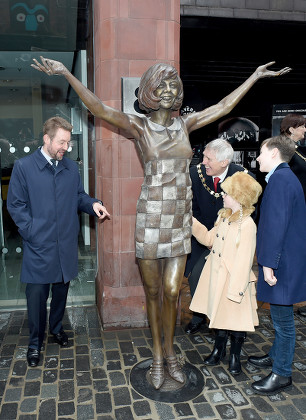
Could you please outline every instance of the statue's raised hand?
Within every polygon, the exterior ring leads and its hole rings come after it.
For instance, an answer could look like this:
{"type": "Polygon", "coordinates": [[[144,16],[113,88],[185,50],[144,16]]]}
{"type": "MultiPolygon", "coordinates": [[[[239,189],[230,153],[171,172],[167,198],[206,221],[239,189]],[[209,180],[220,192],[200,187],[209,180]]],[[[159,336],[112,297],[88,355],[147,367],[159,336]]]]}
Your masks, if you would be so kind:
{"type": "Polygon", "coordinates": [[[268,70],[267,68],[275,63],[275,60],[264,65],[258,67],[255,72],[257,74],[258,78],[268,77],[272,77],[284,75],[292,70],[290,67],[286,67],[278,71],[276,71],[268,70]]]}
{"type": "Polygon", "coordinates": [[[51,75],[64,75],[69,72],[68,71],[67,69],[61,62],[50,59],[45,58],[41,56],[40,55],[41,61],[41,63],[35,59],[33,59],[33,60],[35,64],[31,64],[31,66],[37,70],[38,70],[45,73],[50,76],[51,75]]]}

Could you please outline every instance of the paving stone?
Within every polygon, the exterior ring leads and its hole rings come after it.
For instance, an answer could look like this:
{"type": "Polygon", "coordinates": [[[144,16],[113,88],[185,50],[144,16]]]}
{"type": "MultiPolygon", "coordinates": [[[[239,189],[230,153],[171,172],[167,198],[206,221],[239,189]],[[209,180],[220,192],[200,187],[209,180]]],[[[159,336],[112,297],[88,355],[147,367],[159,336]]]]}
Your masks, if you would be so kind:
{"type": "Polygon", "coordinates": [[[107,363],[107,369],[108,371],[113,370],[121,370],[121,365],[120,361],[111,361],[107,363]]]}
{"type": "Polygon", "coordinates": [[[0,360],[0,369],[5,368],[9,368],[12,362],[13,358],[11,357],[1,357],[0,360]]]}
{"type": "Polygon", "coordinates": [[[133,408],[135,412],[135,413],[138,417],[143,416],[147,416],[151,414],[151,410],[150,405],[148,401],[137,401],[133,403],[133,408]]]}
{"type": "Polygon", "coordinates": [[[217,405],[216,408],[220,416],[221,419],[222,417],[222,420],[233,419],[238,419],[237,414],[237,413],[234,408],[234,407],[228,404],[225,404],[221,405],[217,405]]]}
{"type": "Polygon", "coordinates": [[[90,369],[89,356],[84,355],[80,356],[76,356],[76,369],[78,372],[81,371],[89,371],[90,369]]]}
{"type": "Polygon", "coordinates": [[[103,379],[107,378],[107,375],[104,369],[98,368],[93,368],[92,371],[92,375],[93,379],[103,379]]]}
{"type": "Polygon", "coordinates": [[[1,381],[0,384],[0,396],[3,396],[6,386],[6,382],[5,381],[1,381]]]}
{"type": "Polygon", "coordinates": [[[126,384],[125,376],[120,372],[110,372],[109,375],[111,382],[111,386],[115,386],[124,385],[126,384]]]}
{"type": "Polygon", "coordinates": [[[233,387],[223,387],[222,389],[227,397],[234,405],[235,406],[240,406],[249,404],[240,391],[236,387],[232,386],[233,387]]]}
{"type": "Polygon", "coordinates": [[[199,404],[195,404],[194,407],[196,411],[198,419],[208,419],[210,418],[215,419],[216,417],[216,415],[209,403],[201,403],[199,404]]]}
{"type": "Polygon", "coordinates": [[[258,411],[264,413],[270,413],[274,411],[274,408],[262,397],[259,396],[255,397],[251,397],[250,399],[253,404],[258,411]]]}
{"type": "Polygon", "coordinates": [[[27,382],[25,383],[24,396],[36,396],[40,394],[40,382],[36,381],[34,382],[27,382]]]}
{"type": "Polygon", "coordinates": [[[93,406],[91,405],[79,405],[81,406],[77,406],[77,420],[88,420],[95,419],[95,415],[93,406]]]}
{"type": "Polygon", "coordinates": [[[57,384],[50,384],[46,385],[42,385],[41,388],[41,395],[40,393],[41,399],[47,399],[56,398],[58,393],[58,388],[57,384]]]}
{"type": "Polygon", "coordinates": [[[10,388],[6,390],[4,402],[19,402],[21,398],[22,390],[22,388],[10,388]]]}
{"type": "Polygon", "coordinates": [[[111,397],[109,393],[97,393],[96,396],[95,401],[96,399],[96,412],[97,414],[108,413],[112,412],[112,408],[111,397]]]}
{"type": "Polygon", "coordinates": [[[301,399],[295,398],[293,398],[292,401],[293,405],[302,413],[306,415],[306,397],[301,399]]]}
{"type": "Polygon", "coordinates": [[[175,419],[175,416],[171,406],[170,405],[157,402],[155,403],[156,409],[160,419],[165,419],[170,420],[175,419]]]}
{"type": "Polygon", "coordinates": [[[27,362],[23,360],[18,360],[20,361],[15,362],[13,368],[12,375],[17,376],[24,376],[27,370],[27,362]]]}
{"type": "Polygon", "coordinates": [[[73,369],[74,367],[74,359],[65,359],[60,361],[60,368],[61,370],[68,369],[73,369]]]}
{"type": "Polygon", "coordinates": [[[1,409],[0,416],[0,420],[16,420],[17,418],[18,403],[8,403],[7,404],[3,404],[1,409]]]}
{"type": "Polygon", "coordinates": [[[135,354],[123,354],[124,365],[127,366],[134,366],[137,362],[137,358],[135,354]]]}
{"type": "Polygon", "coordinates": [[[193,414],[189,404],[187,403],[179,403],[174,405],[175,412],[177,412],[179,416],[183,417],[184,416],[188,416],[193,414]]]}
{"type": "Polygon", "coordinates": [[[112,389],[114,400],[115,406],[124,405],[130,405],[131,404],[131,400],[129,390],[127,387],[120,387],[118,388],[114,388],[112,389]]]}
{"type": "Polygon", "coordinates": [[[95,338],[91,338],[93,339],[90,339],[90,349],[98,349],[102,350],[103,348],[103,343],[102,339],[95,338]]]}
{"type": "Polygon", "coordinates": [[[120,349],[121,353],[133,353],[134,347],[133,349],[133,345],[130,341],[122,342],[123,341],[119,342],[120,349]]]}
{"type": "Polygon", "coordinates": [[[90,386],[92,383],[91,375],[90,372],[78,372],[76,376],[77,380],[77,385],[80,386],[90,386]]]}
{"type": "Polygon", "coordinates": [[[58,365],[58,357],[46,357],[44,363],[44,367],[47,369],[52,369],[57,367],[58,365]]]}
{"type": "Polygon", "coordinates": [[[106,358],[108,361],[112,361],[116,360],[114,361],[120,360],[120,355],[119,351],[112,350],[114,351],[106,351],[106,358]]]}
{"type": "Polygon", "coordinates": [[[106,380],[94,380],[93,383],[94,390],[98,392],[102,392],[109,391],[108,381],[106,380]]]}
{"type": "Polygon", "coordinates": [[[72,415],[75,413],[75,409],[74,402],[62,402],[58,404],[58,416],[63,416],[72,415]]]}
{"type": "Polygon", "coordinates": [[[151,358],[152,356],[152,352],[150,348],[146,347],[138,347],[137,349],[141,358],[151,358]]]}
{"type": "Polygon", "coordinates": [[[212,372],[216,379],[221,385],[232,384],[232,379],[230,374],[226,372],[224,368],[220,366],[212,368],[212,372]]]}
{"type": "Polygon", "coordinates": [[[53,369],[51,370],[43,371],[43,383],[54,383],[57,379],[57,370],[53,369]]]}
{"type": "Polygon", "coordinates": [[[38,420],[47,420],[45,419],[52,420],[57,420],[56,417],[56,404],[55,400],[51,399],[47,400],[45,400],[41,402],[39,409],[39,413],[38,420]]]}
{"type": "Polygon", "coordinates": [[[109,340],[111,341],[104,341],[105,349],[117,349],[118,347],[118,342],[114,340],[109,340]]]}
{"type": "Polygon", "coordinates": [[[59,387],[58,391],[59,395],[59,401],[67,401],[72,400],[75,398],[74,385],[74,381],[59,381],[59,387]]]}
{"type": "Polygon", "coordinates": [[[135,420],[130,407],[124,407],[115,410],[115,416],[116,420],[135,420]]]}
{"type": "Polygon", "coordinates": [[[211,404],[218,404],[222,402],[227,402],[227,400],[224,395],[223,392],[219,391],[219,392],[208,393],[206,394],[207,398],[211,404]]]}
{"type": "Polygon", "coordinates": [[[26,374],[26,378],[25,376],[26,381],[38,379],[40,379],[42,375],[42,370],[38,368],[34,369],[28,369],[27,373],[26,374]]]}
{"type": "Polygon", "coordinates": [[[104,355],[102,351],[100,350],[92,350],[91,353],[91,362],[94,367],[103,366],[104,364],[104,355]]]}
{"type": "Polygon", "coordinates": [[[89,388],[80,388],[78,392],[77,402],[80,403],[89,402],[93,400],[93,393],[91,389],[89,388]]]}
{"type": "Polygon", "coordinates": [[[9,385],[15,387],[23,387],[25,382],[24,378],[22,377],[11,377],[9,381],[9,385]]]}
{"type": "Polygon", "coordinates": [[[37,398],[27,398],[23,400],[20,405],[20,409],[19,410],[24,413],[27,413],[36,412],[37,406],[37,398]]]}
{"type": "Polygon", "coordinates": [[[304,415],[300,412],[292,405],[280,405],[278,408],[278,409],[284,418],[284,419],[289,420],[301,420],[305,419],[304,415]]]}
{"type": "Polygon", "coordinates": [[[191,351],[185,351],[186,358],[190,364],[195,365],[204,363],[202,358],[198,352],[199,351],[193,350],[189,350],[191,351]]]}
{"type": "Polygon", "coordinates": [[[37,419],[37,415],[35,414],[21,414],[20,416],[19,414],[18,420],[35,420],[37,419]]]}
{"type": "Polygon", "coordinates": [[[89,354],[89,349],[87,345],[77,345],[75,348],[76,354],[89,354]]]}
{"type": "Polygon", "coordinates": [[[243,409],[240,411],[241,419],[242,420],[262,420],[262,417],[253,409],[249,409],[249,408],[247,409],[243,409]]]}
{"type": "Polygon", "coordinates": [[[64,370],[60,370],[60,375],[59,379],[62,380],[70,380],[74,378],[74,375],[75,373],[73,369],[62,369],[64,370]]]}

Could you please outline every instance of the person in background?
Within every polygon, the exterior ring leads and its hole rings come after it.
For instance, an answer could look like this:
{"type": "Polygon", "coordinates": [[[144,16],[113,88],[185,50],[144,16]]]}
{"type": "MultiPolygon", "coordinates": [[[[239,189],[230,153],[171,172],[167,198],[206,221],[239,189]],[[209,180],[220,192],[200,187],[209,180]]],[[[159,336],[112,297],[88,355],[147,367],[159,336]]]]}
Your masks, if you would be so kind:
{"type": "Polygon", "coordinates": [[[49,294],[50,286],[52,290],[49,319],[49,329],[54,338],[55,342],[62,346],[68,346],[68,338],[62,324],[70,281],[77,277],[78,267],[78,244],[79,222],[78,212],[82,211],[91,215],[95,215],[101,220],[109,215],[102,202],[86,194],[82,185],[77,164],[64,156],[69,146],[71,138],[72,124],[60,117],[53,117],[44,122],[43,133],[43,146],[30,155],[16,161],[12,173],[9,185],[7,201],[7,208],[18,229],[23,241],[23,257],[21,275],[21,282],[26,284],[26,290],[29,331],[30,335],[27,356],[29,366],[34,367],[38,365],[45,332],[47,313],[46,305],[49,294]]]}
{"type": "Polygon", "coordinates": [[[290,387],[292,383],[292,365],[295,348],[295,329],[293,304],[306,301],[306,282],[305,278],[306,266],[306,249],[305,245],[306,231],[306,206],[301,184],[288,165],[295,152],[295,142],[281,135],[266,140],[262,143],[260,154],[257,159],[259,163],[261,172],[267,173],[266,178],[267,185],[264,192],[260,208],[260,214],[257,237],[257,257],[259,272],[257,291],[257,300],[270,303],[270,311],[275,333],[274,341],[269,353],[263,356],[249,356],[248,362],[258,368],[272,368],[272,372],[267,376],[253,383],[252,388],[256,393],[264,395],[271,395],[290,387]]]}
{"type": "MultiPolygon", "coordinates": [[[[201,223],[206,226],[208,230],[212,229],[217,218],[218,211],[223,207],[223,200],[220,186],[223,181],[237,172],[248,172],[246,169],[239,165],[232,163],[234,152],[233,148],[227,140],[219,138],[208,143],[205,147],[203,154],[203,162],[190,168],[190,173],[192,184],[193,198],[192,202],[193,216],[201,223]]],[[[192,236],[191,252],[188,256],[185,271],[185,275],[188,279],[191,296],[193,296],[207,257],[211,250],[192,236]]],[[[185,328],[186,334],[193,334],[199,331],[202,325],[206,323],[206,316],[202,313],[193,312],[192,318],[185,328]]]]}
{"type": "MultiPolygon", "coordinates": [[[[295,174],[298,178],[301,183],[304,193],[305,199],[306,201],[306,148],[301,146],[301,142],[305,137],[306,128],[305,126],[306,120],[304,116],[300,114],[294,113],[290,113],[283,118],[281,122],[280,129],[280,133],[286,136],[295,142],[295,152],[292,158],[289,163],[290,168],[295,174]]],[[[302,306],[297,309],[298,313],[306,318],[306,306],[302,306]]]]}
{"type": "Polygon", "coordinates": [[[229,370],[232,375],[238,375],[241,371],[240,354],[242,345],[246,336],[246,331],[254,331],[254,326],[258,325],[256,293],[255,283],[257,279],[252,270],[256,241],[256,224],[250,216],[255,210],[254,205],[262,191],[260,184],[249,175],[243,172],[236,172],[221,184],[224,208],[218,212],[218,218],[214,226],[210,231],[194,217],[192,232],[199,242],[212,248],[202,272],[190,306],[193,311],[206,314],[210,318],[209,328],[216,329],[215,343],[212,353],[203,360],[205,364],[211,366],[218,365],[226,353],[226,346],[228,335],[230,335],[231,343],[229,363],[229,370]]]}

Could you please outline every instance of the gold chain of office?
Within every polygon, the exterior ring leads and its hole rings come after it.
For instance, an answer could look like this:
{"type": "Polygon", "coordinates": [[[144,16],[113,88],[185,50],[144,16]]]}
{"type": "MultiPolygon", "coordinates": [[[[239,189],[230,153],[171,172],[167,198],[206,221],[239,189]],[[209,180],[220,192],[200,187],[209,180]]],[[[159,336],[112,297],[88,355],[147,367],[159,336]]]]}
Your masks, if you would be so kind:
{"type": "MultiPolygon", "coordinates": [[[[197,171],[200,179],[204,187],[208,192],[209,194],[213,195],[216,199],[223,196],[224,195],[223,190],[221,193],[217,193],[211,190],[211,188],[206,184],[205,179],[202,173],[201,167],[201,163],[197,165],[197,171]]],[[[248,173],[248,171],[245,167],[243,172],[248,173]]]]}
{"type": "Polygon", "coordinates": [[[300,153],[296,150],[295,153],[300,157],[306,162],[306,157],[305,157],[300,153]]]}
{"type": "Polygon", "coordinates": [[[201,164],[198,164],[197,167],[198,174],[201,181],[204,187],[208,192],[209,194],[213,195],[216,199],[223,196],[224,193],[223,192],[219,193],[217,193],[211,190],[211,188],[206,184],[205,179],[202,173],[201,168],[201,164]]]}

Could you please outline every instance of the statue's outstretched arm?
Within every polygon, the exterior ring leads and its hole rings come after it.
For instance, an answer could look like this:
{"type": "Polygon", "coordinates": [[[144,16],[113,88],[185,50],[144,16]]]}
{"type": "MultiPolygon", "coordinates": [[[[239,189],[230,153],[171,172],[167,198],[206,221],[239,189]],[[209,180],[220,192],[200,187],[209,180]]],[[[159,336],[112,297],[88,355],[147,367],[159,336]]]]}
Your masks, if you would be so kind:
{"type": "Polygon", "coordinates": [[[41,56],[41,63],[34,59],[33,60],[35,64],[30,64],[33,68],[42,72],[50,76],[55,75],[63,75],[78,95],[84,104],[93,115],[117,127],[125,130],[133,136],[131,137],[137,138],[139,132],[137,129],[137,119],[132,115],[127,114],[106,105],[92,92],[86,87],[74,76],[71,73],[61,62],[45,58],[41,56]]]}
{"type": "Polygon", "coordinates": [[[190,132],[202,127],[228,114],[238,103],[258,80],[262,78],[280,76],[289,72],[292,68],[286,67],[278,71],[267,70],[267,68],[276,62],[273,61],[258,67],[252,75],[241,85],[218,103],[199,112],[189,114],[184,117],[188,131],[190,132]]]}

